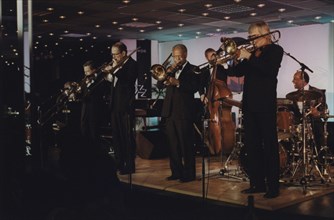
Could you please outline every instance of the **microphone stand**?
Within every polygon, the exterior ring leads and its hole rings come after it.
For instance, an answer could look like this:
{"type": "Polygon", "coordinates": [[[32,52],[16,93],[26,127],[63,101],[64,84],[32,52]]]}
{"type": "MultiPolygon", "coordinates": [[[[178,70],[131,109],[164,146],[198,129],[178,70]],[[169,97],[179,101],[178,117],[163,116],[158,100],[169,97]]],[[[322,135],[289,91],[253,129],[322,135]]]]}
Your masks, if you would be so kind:
{"type": "MultiPolygon", "coordinates": [[[[311,153],[311,147],[308,143],[308,148],[307,148],[306,143],[306,126],[307,115],[305,111],[306,105],[305,94],[304,85],[301,90],[302,97],[301,102],[302,100],[302,107],[301,111],[302,117],[302,164],[304,169],[303,170],[303,176],[300,180],[300,184],[302,185],[303,189],[303,194],[307,194],[307,187],[310,180],[314,180],[314,177],[310,175],[308,168],[309,164],[309,156],[307,150],[308,149],[311,153]]],[[[284,54],[287,55],[297,62],[301,67],[301,73],[302,81],[304,82],[305,80],[304,76],[305,70],[306,69],[312,73],[314,72],[307,66],[299,61],[293,56],[291,54],[284,51],[284,54]]],[[[324,178],[319,169],[317,165],[315,163],[315,167],[319,174],[323,182],[324,178]]],[[[313,159],[314,161],[313,155],[311,155],[313,163],[314,163],[313,159]]],[[[294,174],[296,171],[295,169],[294,174]]]]}

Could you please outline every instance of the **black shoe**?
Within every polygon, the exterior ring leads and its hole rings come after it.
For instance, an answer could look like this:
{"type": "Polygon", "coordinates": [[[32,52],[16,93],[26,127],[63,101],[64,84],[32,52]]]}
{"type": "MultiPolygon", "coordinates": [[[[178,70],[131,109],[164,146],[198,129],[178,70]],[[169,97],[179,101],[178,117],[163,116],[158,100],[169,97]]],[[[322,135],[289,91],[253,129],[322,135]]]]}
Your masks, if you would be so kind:
{"type": "Polygon", "coordinates": [[[269,191],[265,193],[263,197],[266,198],[275,198],[279,196],[279,191],[269,191]]]}
{"type": "Polygon", "coordinates": [[[180,177],[175,175],[172,175],[166,178],[167,182],[168,181],[180,179],[180,177]]]}
{"type": "Polygon", "coordinates": [[[196,179],[193,177],[187,177],[189,178],[184,177],[182,178],[180,178],[179,182],[183,183],[188,182],[194,181],[196,179]]]}
{"type": "Polygon", "coordinates": [[[261,193],[266,192],[266,191],[265,187],[250,187],[250,188],[242,190],[241,193],[248,194],[257,193],[261,193]]]}

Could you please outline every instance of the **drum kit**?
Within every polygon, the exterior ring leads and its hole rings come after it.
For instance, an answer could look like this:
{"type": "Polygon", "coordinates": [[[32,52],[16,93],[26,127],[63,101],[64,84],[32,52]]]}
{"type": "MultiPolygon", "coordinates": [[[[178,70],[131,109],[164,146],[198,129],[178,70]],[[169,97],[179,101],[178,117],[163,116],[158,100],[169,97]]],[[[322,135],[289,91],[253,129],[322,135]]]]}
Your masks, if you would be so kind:
{"type": "MultiPolygon", "coordinates": [[[[327,108],[316,120],[321,121],[320,125],[324,131],[320,133],[322,141],[320,146],[316,142],[314,132],[314,122],[310,112],[310,102],[314,104],[314,100],[319,100],[322,94],[316,91],[305,91],[307,90],[288,93],[285,98],[277,98],[277,129],[279,148],[280,168],[281,180],[284,182],[290,182],[299,181],[305,192],[309,183],[320,177],[321,183],[326,183],[331,182],[331,178],[329,174],[329,168],[334,162],[334,157],[327,145],[328,132],[327,131],[327,122],[329,118],[334,118],[334,116],[330,115],[327,108]]],[[[223,175],[229,171],[228,168],[231,159],[237,156],[239,160],[239,169],[243,172],[238,174],[238,178],[243,176],[247,176],[247,171],[243,168],[242,161],[242,151],[243,143],[242,138],[243,132],[241,132],[243,127],[241,118],[243,113],[239,111],[239,122],[236,134],[237,139],[236,146],[225,163],[224,168],[219,173],[223,175]]],[[[319,107],[319,104],[313,107],[319,107]]]]}
{"type": "MultiPolygon", "coordinates": [[[[282,178],[289,179],[292,183],[296,178],[303,187],[305,193],[306,192],[306,188],[310,183],[315,181],[317,177],[321,179],[321,183],[326,183],[331,182],[331,178],[329,174],[330,165],[334,163],[334,158],[327,144],[327,139],[328,135],[327,128],[327,122],[329,118],[334,118],[329,113],[327,108],[317,117],[312,117],[310,108],[315,101],[320,99],[322,94],[316,91],[308,91],[300,91],[292,92],[286,95],[287,100],[291,100],[299,111],[300,117],[296,116],[289,105],[285,106],[283,113],[278,106],[277,118],[278,134],[280,152],[280,161],[282,173],[282,178]],[[316,141],[316,139],[321,140],[323,141],[316,141]],[[314,134],[318,134],[319,138],[314,134]]],[[[314,106],[316,108],[320,106],[320,103],[314,106]]]]}

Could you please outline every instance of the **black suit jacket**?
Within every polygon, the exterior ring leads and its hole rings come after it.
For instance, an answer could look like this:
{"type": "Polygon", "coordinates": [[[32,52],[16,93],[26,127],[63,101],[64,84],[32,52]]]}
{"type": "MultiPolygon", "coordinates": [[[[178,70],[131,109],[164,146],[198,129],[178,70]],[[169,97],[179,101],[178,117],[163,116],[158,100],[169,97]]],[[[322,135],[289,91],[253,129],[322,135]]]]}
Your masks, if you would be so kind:
{"type": "Polygon", "coordinates": [[[252,54],[249,60],[244,60],[238,64],[234,68],[234,74],[237,76],[244,76],[244,86],[242,102],[243,104],[243,110],[254,112],[271,112],[276,111],[277,107],[277,77],[278,73],[281,63],[283,55],[283,48],[280,46],[275,44],[271,44],[266,46],[261,49],[261,54],[257,57],[254,52],[252,54]]]}
{"type": "Polygon", "coordinates": [[[115,86],[112,81],[111,90],[111,110],[114,112],[123,112],[132,113],[134,109],[135,89],[135,82],[138,76],[138,72],[137,63],[133,58],[129,57],[129,58],[122,67],[122,68],[118,70],[115,74],[117,78],[117,82],[115,86]]]}
{"type": "Polygon", "coordinates": [[[199,83],[198,76],[194,72],[195,66],[188,62],[184,67],[182,71],[179,76],[178,80],[180,81],[180,87],[172,86],[167,86],[166,91],[166,95],[163,104],[161,117],[169,117],[175,119],[180,119],[193,120],[195,115],[195,100],[194,95],[198,90],[199,83]]]}

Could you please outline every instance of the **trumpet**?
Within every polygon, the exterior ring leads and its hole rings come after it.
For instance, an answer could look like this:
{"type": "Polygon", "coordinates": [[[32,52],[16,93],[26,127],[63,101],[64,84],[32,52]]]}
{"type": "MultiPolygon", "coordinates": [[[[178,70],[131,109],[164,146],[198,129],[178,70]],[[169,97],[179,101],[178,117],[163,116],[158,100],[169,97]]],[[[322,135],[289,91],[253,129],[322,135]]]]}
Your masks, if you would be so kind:
{"type": "Polygon", "coordinates": [[[151,72],[153,78],[160,82],[164,82],[169,76],[173,74],[177,71],[182,67],[182,63],[178,63],[174,65],[170,65],[171,62],[169,61],[171,56],[172,56],[172,53],[170,53],[170,54],[167,58],[163,63],[164,64],[154,64],[151,68],[150,72],[151,72]]]}

